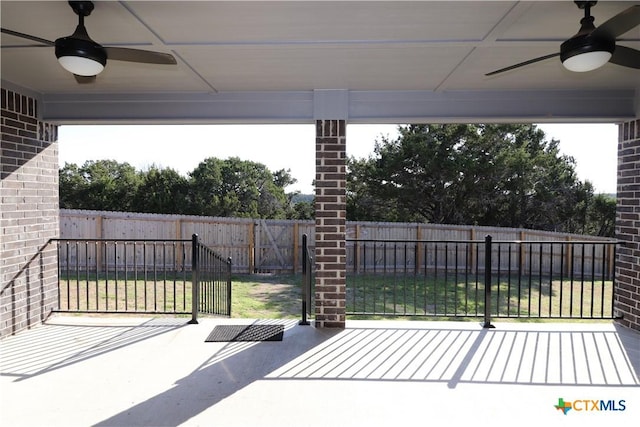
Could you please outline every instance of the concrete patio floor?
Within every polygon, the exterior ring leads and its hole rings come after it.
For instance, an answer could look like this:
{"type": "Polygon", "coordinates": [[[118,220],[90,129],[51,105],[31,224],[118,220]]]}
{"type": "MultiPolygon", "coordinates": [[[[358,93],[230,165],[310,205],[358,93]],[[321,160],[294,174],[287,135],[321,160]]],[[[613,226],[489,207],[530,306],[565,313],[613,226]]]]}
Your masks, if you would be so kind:
{"type": "Polygon", "coordinates": [[[0,341],[0,426],[165,426],[188,425],[213,426],[421,426],[436,423],[503,426],[538,423],[546,426],[635,425],[640,418],[640,334],[606,323],[496,323],[496,329],[487,330],[472,322],[349,321],[344,331],[316,329],[310,326],[298,326],[296,320],[256,322],[286,324],[283,342],[208,343],[204,341],[215,325],[253,323],[248,319],[202,319],[198,325],[186,325],[187,318],[78,317],[57,315],[42,325],[0,341]],[[565,402],[578,402],[566,415],[554,407],[561,397],[565,402]],[[591,411],[594,400],[606,400],[609,410],[591,411]]]}

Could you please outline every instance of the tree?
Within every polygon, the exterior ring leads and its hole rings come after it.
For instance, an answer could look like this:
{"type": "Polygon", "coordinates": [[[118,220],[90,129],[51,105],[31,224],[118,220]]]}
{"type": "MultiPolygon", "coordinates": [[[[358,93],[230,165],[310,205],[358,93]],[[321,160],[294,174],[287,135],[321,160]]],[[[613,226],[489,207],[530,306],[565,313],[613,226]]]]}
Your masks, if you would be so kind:
{"type": "Polygon", "coordinates": [[[130,164],[110,160],[88,161],[81,167],[74,164],[67,164],[59,170],[60,204],[61,208],[130,211],[140,212],[248,217],[253,218],[286,218],[301,217],[307,214],[306,206],[297,207],[290,201],[294,194],[285,195],[285,188],[296,182],[288,170],[279,170],[273,173],[262,164],[233,158],[222,160],[208,157],[186,177],[171,169],[152,166],[146,171],[137,172],[130,164]]]}
{"type": "Polygon", "coordinates": [[[193,214],[217,216],[232,216],[254,218],[285,218],[287,209],[287,199],[282,185],[291,180],[282,173],[278,174],[278,184],[272,173],[262,164],[249,161],[243,161],[236,157],[224,160],[209,158],[200,163],[190,174],[191,182],[191,209],[193,214]]]}
{"type": "Polygon", "coordinates": [[[616,203],[616,198],[605,194],[597,194],[591,199],[586,211],[587,216],[586,227],[583,233],[593,235],[609,237],[615,237],[615,231],[616,203]]]}
{"type": "Polygon", "coordinates": [[[80,209],[82,201],[80,195],[88,185],[81,174],[78,166],[73,163],[65,163],[64,167],[59,170],[59,200],[60,208],[64,208],[71,209],[76,208],[80,209]]]}
{"type": "Polygon", "coordinates": [[[138,188],[132,207],[134,211],[139,212],[154,213],[177,214],[185,213],[189,211],[189,183],[187,178],[181,175],[173,169],[169,168],[160,169],[156,166],[151,166],[147,171],[142,173],[142,182],[138,188]]]}
{"type": "Polygon", "coordinates": [[[592,186],[577,179],[573,158],[560,155],[557,140],[546,141],[543,132],[534,125],[503,125],[447,124],[443,125],[412,125],[399,127],[400,135],[396,140],[383,139],[375,145],[374,155],[366,159],[348,159],[347,198],[347,215],[350,220],[407,221],[458,224],[473,224],[564,231],[573,231],[578,224],[584,224],[584,208],[593,194],[592,186]]]}
{"type": "Polygon", "coordinates": [[[86,161],[81,168],[74,164],[67,164],[59,171],[60,205],[63,208],[89,209],[117,211],[128,211],[132,209],[135,196],[142,181],[141,175],[129,163],[119,163],[113,160],[86,161]]]}

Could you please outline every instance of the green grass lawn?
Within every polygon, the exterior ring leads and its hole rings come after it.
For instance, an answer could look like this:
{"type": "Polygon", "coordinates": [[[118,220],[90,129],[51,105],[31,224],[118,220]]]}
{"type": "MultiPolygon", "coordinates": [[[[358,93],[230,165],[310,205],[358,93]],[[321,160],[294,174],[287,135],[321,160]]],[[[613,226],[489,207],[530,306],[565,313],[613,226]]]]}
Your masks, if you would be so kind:
{"type": "MultiPolygon", "coordinates": [[[[191,313],[192,301],[192,286],[190,278],[180,274],[172,275],[162,275],[158,278],[127,277],[123,275],[117,276],[113,275],[84,275],[60,279],[60,311],[97,312],[115,312],[140,313],[144,312],[191,313]]],[[[232,317],[243,318],[294,318],[300,315],[301,305],[300,276],[288,275],[240,275],[232,277],[232,317]]]]}
{"type": "MultiPolygon", "coordinates": [[[[483,316],[485,307],[484,285],[468,278],[452,276],[447,278],[421,275],[362,275],[347,275],[347,312],[367,316],[389,315],[394,316],[418,316],[447,318],[469,316],[476,317],[483,316]]],[[[613,285],[611,281],[600,281],[540,280],[527,277],[514,278],[502,277],[494,278],[491,290],[491,314],[495,317],[569,318],[612,317],[612,309],[613,285]]]]}
{"type": "Polygon", "coordinates": [[[162,279],[118,278],[114,276],[107,277],[103,275],[97,278],[90,275],[88,277],[63,279],[59,280],[60,304],[60,310],[64,311],[147,312],[181,312],[186,313],[191,311],[191,282],[178,278],[162,279]]]}
{"type": "MultiPolygon", "coordinates": [[[[484,288],[482,283],[477,284],[462,277],[399,276],[367,275],[347,275],[347,312],[356,318],[405,318],[409,316],[427,318],[478,318],[484,315],[484,288]]],[[[111,276],[60,278],[60,307],[61,311],[140,313],[144,312],[191,313],[192,294],[190,277],[178,274],[159,276],[155,278],[111,276]]],[[[563,280],[539,281],[522,277],[518,280],[503,277],[494,279],[491,297],[493,317],[517,317],[530,319],[547,318],[611,318],[612,281],[584,282],[563,280]]],[[[301,275],[233,275],[232,280],[232,318],[297,318],[301,316],[301,275]]]]}
{"type": "Polygon", "coordinates": [[[234,276],[232,283],[232,317],[245,318],[296,318],[301,316],[301,276],[289,275],[247,275],[245,276],[234,276]]]}

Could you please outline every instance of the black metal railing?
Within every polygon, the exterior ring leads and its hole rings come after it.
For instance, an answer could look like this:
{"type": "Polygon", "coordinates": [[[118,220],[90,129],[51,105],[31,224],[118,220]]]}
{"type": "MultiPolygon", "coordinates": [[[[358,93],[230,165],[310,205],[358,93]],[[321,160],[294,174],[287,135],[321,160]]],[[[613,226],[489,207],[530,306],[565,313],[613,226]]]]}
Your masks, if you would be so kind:
{"type": "Polygon", "coordinates": [[[231,280],[232,262],[231,258],[225,258],[218,254],[210,248],[199,242],[198,234],[193,234],[192,239],[193,263],[192,268],[193,282],[193,301],[192,318],[191,323],[197,323],[197,319],[198,313],[231,316],[231,299],[232,285],[231,280]]]}
{"type": "Polygon", "coordinates": [[[492,317],[565,318],[613,318],[613,308],[615,257],[616,241],[495,241],[488,235],[484,241],[417,241],[351,239],[347,241],[347,314],[375,316],[483,317],[486,326],[490,326],[492,317]]]}
{"type": "Polygon", "coordinates": [[[57,246],[58,260],[58,311],[71,312],[150,313],[189,313],[191,309],[190,297],[191,293],[191,283],[187,257],[190,241],[186,240],[99,239],[62,239],[54,241],[57,246]]]}
{"type": "Polygon", "coordinates": [[[192,314],[195,321],[194,311],[224,315],[230,315],[230,290],[231,284],[230,259],[219,264],[219,256],[198,241],[196,234],[191,240],[171,239],[55,239],[50,242],[57,246],[58,276],[58,312],[98,313],[192,314]]]}
{"type": "Polygon", "coordinates": [[[302,239],[302,295],[301,320],[298,324],[305,325],[309,325],[308,316],[312,316],[314,298],[313,297],[313,265],[314,267],[313,258],[308,247],[308,238],[307,234],[303,234],[302,239]]]}

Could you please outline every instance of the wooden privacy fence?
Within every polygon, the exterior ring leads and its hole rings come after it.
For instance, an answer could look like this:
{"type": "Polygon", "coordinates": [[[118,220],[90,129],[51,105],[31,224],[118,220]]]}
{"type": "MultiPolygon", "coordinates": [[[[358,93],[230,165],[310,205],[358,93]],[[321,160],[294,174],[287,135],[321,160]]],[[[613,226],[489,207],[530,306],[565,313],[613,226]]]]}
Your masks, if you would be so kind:
{"type": "MultiPolygon", "coordinates": [[[[234,273],[297,273],[302,271],[302,236],[307,233],[309,250],[313,253],[315,246],[315,221],[285,220],[259,220],[254,219],[151,214],[60,209],[60,239],[188,239],[196,233],[202,242],[224,257],[232,257],[234,273]]],[[[604,241],[599,237],[531,230],[490,227],[408,223],[352,222],[347,223],[347,270],[352,269],[361,262],[354,247],[358,245],[357,240],[448,241],[466,241],[483,240],[486,235],[491,235],[494,241],[524,241],[528,242],[561,241],[604,241]]],[[[603,251],[585,254],[597,268],[613,266],[612,251],[603,251]]],[[[538,252],[529,255],[529,251],[547,251],[546,246],[522,245],[520,259],[525,260],[527,269],[539,256],[538,252]]],[[[471,262],[478,254],[467,254],[471,262]]],[[[558,252],[553,257],[569,256],[558,252]]],[[[400,257],[393,262],[408,262],[400,257]]],[[[417,259],[423,259],[423,253],[417,253],[417,259]]],[[[515,263],[513,259],[502,263],[515,263]]]]}
{"type": "MultiPolygon", "coordinates": [[[[98,211],[70,210],[60,209],[60,239],[170,239],[175,240],[190,239],[193,234],[197,234],[201,242],[210,247],[225,258],[230,257],[233,263],[233,273],[300,272],[302,267],[300,247],[303,233],[313,236],[315,221],[260,220],[239,218],[205,217],[181,215],[167,215],[98,211]]],[[[85,262],[80,258],[79,263],[85,262]]]]}

